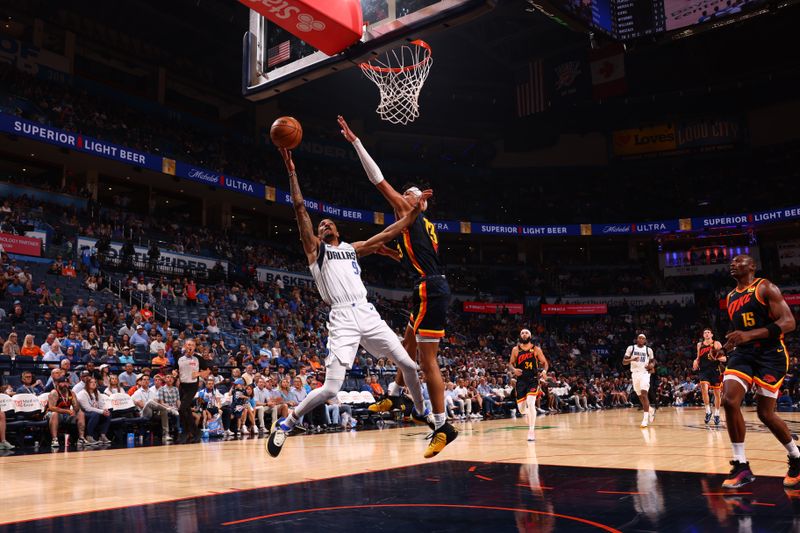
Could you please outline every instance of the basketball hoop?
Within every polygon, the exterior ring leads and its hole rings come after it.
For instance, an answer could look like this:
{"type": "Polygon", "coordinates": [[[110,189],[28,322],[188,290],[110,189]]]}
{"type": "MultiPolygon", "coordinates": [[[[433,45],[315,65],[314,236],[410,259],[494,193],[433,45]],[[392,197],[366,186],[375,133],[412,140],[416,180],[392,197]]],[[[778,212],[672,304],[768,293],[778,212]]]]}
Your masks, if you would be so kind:
{"type": "Polygon", "coordinates": [[[359,65],[365,75],[377,85],[380,92],[380,102],[376,110],[382,120],[395,124],[407,124],[414,121],[419,115],[419,105],[418,100],[421,89],[429,74],[432,64],[432,51],[430,46],[422,40],[416,40],[399,48],[388,51],[383,56],[359,65]]]}

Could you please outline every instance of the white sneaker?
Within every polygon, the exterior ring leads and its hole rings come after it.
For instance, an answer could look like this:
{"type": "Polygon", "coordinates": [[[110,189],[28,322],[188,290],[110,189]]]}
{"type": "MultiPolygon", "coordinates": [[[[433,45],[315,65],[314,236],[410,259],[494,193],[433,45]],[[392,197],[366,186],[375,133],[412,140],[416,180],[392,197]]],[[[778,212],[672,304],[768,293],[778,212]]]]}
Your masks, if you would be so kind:
{"type": "Polygon", "coordinates": [[[231,437],[235,434],[233,432],[228,429],[229,430],[225,430],[224,435],[226,437],[231,437]]]}
{"type": "Polygon", "coordinates": [[[94,446],[98,444],[100,443],[93,438],[94,437],[88,436],[85,438],[85,442],[87,446],[94,446]]]}
{"type": "Polygon", "coordinates": [[[106,435],[102,434],[101,433],[99,440],[100,443],[103,444],[110,444],[111,442],[107,437],[106,435]]]}
{"type": "Polygon", "coordinates": [[[173,441],[173,437],[171,435],[167,434],[162,438],[163,442],[171,442],[173,441]]]}
{"type": "Polygon", "coordinates": [[[15,448],[16,447],[9,442],[5,440],[2,441],[0,441],[0,450],[11,450],[15,448]]]}
{"type": "Polygon", "coordinates": [[[649,425],[649,421],[647,416],[645,416],[642,421],[640,427],[643,428],[647,428],[649,425]]]}
{"type": "Polygon", "coordinates": [[[529,430],[527,437],[527,441],[531,442],[535,442],[535,432],[529,430]]]}
{"type": "Polygon", "coordinates": [[[654,419],[656,414],[656,410],[654,407],[650,407],[649,412],[649,417],[651,422],[655,420],[654,419]]]}
{"type": "Polygon", "coordinates": [[[285,419],[282,419],[273,424],[269,437],[265,441],[265,449],[270,456],[277,458],[287,438],[287,432],[281,428],[280,423],[285,419]]]}
{"type": "Polygon", "coordinates": [[[57,438],[53,438],[51,442],[51,448],[52,448],[56,449],[60,447],[59,441],[57,438]]]}

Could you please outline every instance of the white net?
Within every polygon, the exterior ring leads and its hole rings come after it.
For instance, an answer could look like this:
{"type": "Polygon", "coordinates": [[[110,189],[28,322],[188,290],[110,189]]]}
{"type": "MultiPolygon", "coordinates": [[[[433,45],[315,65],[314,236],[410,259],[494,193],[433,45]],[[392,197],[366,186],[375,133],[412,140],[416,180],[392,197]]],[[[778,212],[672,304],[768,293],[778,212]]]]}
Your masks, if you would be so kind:
{"type": "Polygon", "coordinates": [[[376,110],[382,120],[395,124],[407,124],[414,121],[419,115],[419,97],[421,89],[429,74],[432,64],[432,54],[430,46],[423,41],[417,40],[387,52],[382,57],[360,64],[363,73],[378,86],[380,93],[380,102],[376,110]]]}

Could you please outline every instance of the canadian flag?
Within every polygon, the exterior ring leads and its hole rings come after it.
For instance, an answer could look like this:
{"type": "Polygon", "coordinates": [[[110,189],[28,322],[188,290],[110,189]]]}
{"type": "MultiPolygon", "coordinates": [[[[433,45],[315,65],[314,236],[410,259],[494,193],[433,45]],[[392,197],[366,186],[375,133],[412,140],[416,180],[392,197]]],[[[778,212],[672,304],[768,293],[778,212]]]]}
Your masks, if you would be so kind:
{"type": "Polygon", "coordinates": [[[590,50],[590,63],[593,91],[593,98],[598,99],[603,99],[627,93],[627,84],[625,76],[625,57],[623,45],[617,43],[594,50],[590,50]]]}

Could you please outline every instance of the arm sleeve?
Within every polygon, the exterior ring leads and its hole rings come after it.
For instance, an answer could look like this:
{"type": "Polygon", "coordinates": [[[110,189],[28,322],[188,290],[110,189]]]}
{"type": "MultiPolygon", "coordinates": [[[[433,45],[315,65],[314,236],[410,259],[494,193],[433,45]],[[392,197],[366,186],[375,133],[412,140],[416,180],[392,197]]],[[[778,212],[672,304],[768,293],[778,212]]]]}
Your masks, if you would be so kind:
{"type": "Polygon", "coordinates": [[[377,185],[384,180],[383,174],[378,166],[368,153],[359,139],[356,140],[353,145],[365,171],[370,181],[375,185],[377,185]]]}

